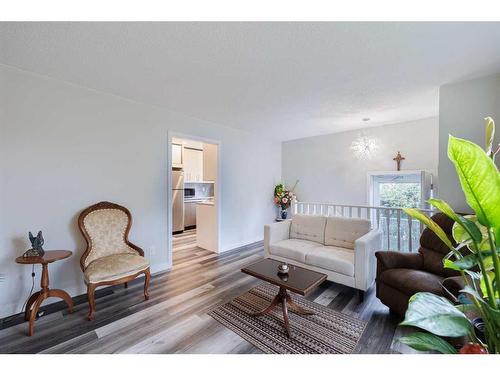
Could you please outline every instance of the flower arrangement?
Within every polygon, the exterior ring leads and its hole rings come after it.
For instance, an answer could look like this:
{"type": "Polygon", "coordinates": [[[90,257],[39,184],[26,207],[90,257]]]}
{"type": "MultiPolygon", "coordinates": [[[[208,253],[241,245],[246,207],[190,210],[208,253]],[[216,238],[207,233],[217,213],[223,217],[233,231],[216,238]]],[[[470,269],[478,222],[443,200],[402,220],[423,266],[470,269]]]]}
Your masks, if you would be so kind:
{"type": "Polygon", "coordinates": [[[404,209],[407,214],[423,223],[437,235],[448,247],[450,251],[443,261],[444,267],[459,271],[462,275],[465,286],[461,291],[471,302],[454,305],[445,298],[426,292],[418,293],[411,297],[405,318],[401,325],[417,327],[427,332],[415,332],[399,340],[417,350],[433,350],[443,353],[457,353],[457,349],[441,337],[466,337],[467,344],[460,349],[459,353],[500,353],[500,275],[500,174],[494,162],[495,155],[500,152],[500,146],[496,151],[492,149],[495,130],[494,121],[489,116],[486,120],[486,140],[485,149],[471,142],[450,135],[448,146],[448,156],[455,166],[461,186],[468,204],[474,211],[475,215],[462,216],[454,212],[446,202],[432,198],[429,203],[455,221],[453,228],[453,236],[458,246],[453,245],[444,232],[432,219],[416,209],[404,209]],[[480,317],[484,324],[484,333],[481,338],[476,332],[471,315],[480,317]]]}
{"type": "Polygon", "coordinates": [[[290,206],[292,202],[295,198],[294,190],[298,182],[299,181],[297,181],[292,189],[288,189],[281,183],[276,185],[274,189],[274,200],[275,204],[281,208],[281,210],[287,210],[290,206]]]}
{"type": "Polygon", "coordinates": [[[278,184],[275,188],[274,193],[274,200],[275,204],[279,206],[282,210],[285,210],[289,208],[293,199],[293,193],[289,190],[285,188],[282,184],[278,184]]]}

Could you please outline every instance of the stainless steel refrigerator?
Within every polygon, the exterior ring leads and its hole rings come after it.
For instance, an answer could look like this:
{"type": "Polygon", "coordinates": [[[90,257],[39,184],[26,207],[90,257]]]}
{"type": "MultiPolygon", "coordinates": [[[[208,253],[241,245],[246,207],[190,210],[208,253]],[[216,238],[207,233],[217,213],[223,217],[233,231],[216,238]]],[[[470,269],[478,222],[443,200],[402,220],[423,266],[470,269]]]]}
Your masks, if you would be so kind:
{"type": "Polygon", "coordinates": [[[180,232],[184,230],[184,172],[181,170],[172,170],[172,192],[173,212],[172,216],[173,218],[173,232],[180,232]]]}

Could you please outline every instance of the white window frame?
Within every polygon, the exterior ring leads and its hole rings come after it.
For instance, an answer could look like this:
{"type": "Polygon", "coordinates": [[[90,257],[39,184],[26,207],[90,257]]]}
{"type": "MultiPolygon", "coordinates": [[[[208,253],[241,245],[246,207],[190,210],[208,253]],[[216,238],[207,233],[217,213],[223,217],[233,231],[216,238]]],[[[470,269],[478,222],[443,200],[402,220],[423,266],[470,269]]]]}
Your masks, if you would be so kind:
{"type": "Polygon", "coordinates": [[[414,175],[419,177],[417,182],[421,183],[421,209],[430,208],[426,201],[433,196],[434,187],[432,181],[432,175],[430,172],[423,170],[405,170],[403,171],[373,171],[367,173],[367,188],[366,192],[368,205],[374,206],[375,201],[373,196],[374,182],[375,178],[379,176],[409,176],[414,175]]]}

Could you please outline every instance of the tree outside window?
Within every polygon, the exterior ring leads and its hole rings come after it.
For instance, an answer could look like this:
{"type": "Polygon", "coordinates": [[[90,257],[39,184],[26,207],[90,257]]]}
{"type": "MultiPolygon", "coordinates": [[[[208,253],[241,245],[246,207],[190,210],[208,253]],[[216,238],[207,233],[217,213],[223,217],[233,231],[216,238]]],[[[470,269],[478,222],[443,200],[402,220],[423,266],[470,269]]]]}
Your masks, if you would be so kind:
{"type": "Polygon", "coordinates": [[[405,207],[416,208],[420,207],[421,195],[421,183],[403,183],[399,182],[397,183],[380,183],[379,187],[380,205],[386,207],[405,207]]]}

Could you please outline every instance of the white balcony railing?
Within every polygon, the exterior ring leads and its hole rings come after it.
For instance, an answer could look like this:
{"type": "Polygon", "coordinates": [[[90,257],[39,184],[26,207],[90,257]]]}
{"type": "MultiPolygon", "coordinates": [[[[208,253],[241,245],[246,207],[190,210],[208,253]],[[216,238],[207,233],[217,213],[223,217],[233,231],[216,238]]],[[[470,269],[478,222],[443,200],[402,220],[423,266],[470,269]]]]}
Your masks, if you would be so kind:
{"type": "MultiPolygon", "coordinates": [[[[419,248],[419,241],[420,235],[424,228],[422,224],[418,221],[409,217],[401,208],[395,207],[383,207],[327,203],[313,202],[294,202],[291,207],[291,214],[301,214],[365,218],[371,221],[372,228],[381,228],[384,234],[384,249],[413,252],[419,248]]],[[[430,209],[420,210],[430,215],[434,212],[430,209]]]]}

